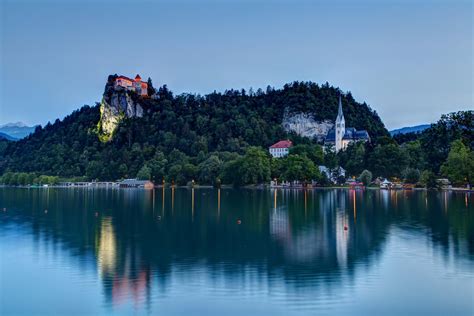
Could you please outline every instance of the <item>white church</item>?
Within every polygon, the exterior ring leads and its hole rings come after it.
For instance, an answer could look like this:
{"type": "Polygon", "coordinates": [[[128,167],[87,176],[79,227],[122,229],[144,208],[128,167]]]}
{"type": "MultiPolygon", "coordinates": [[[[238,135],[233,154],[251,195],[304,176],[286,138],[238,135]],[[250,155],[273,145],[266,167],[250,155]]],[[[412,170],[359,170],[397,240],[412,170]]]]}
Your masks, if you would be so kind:
{"type": "Polygon", "coordinates": [[[349,144],[353,142],[363,141],[364,142],[370,141],[369,133],[365,130],[358,131],[354,128],[350,127],[346,128],[345,125],[345,121],[342,109],[341,95],[339,95],[339,100],[338,115],[337,115],[334,128],[329,131],[325,139],[324,143],[326,147],[333,146],[336,152],[346,149],[349,144]]]}

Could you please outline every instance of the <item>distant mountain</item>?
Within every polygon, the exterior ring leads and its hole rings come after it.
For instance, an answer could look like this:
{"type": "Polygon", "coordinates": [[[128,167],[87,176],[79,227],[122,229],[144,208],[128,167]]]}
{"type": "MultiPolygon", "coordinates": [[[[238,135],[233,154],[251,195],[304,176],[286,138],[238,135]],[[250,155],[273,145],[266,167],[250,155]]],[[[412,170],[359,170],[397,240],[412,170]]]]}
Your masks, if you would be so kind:
{"type": "Polygon", "coordinates": [[[21,122],[17,122],[15,123],[9,123],[2,125],[0,125],[0,132],[9,136],[15,140],[21,139],[25,137],[34,132],[35,128],[35,126],[28,126],[25,124],[21,122]]]}
{"type": "Polygon", "coordinates": [[[10,136],[10,135],[0,132],[0,140],[4,139],[12,141],[15,141],[19,139],[10,136]]]}
{"type": "Polygon", "coordinates": [[[399,134],[416,133],[421,132],[431,126],[430,124],[423,124],[421,125],[413,126],[409,127],[405,127],[397,129],[390,131],[391,136],[393,136],[399,134]]]}

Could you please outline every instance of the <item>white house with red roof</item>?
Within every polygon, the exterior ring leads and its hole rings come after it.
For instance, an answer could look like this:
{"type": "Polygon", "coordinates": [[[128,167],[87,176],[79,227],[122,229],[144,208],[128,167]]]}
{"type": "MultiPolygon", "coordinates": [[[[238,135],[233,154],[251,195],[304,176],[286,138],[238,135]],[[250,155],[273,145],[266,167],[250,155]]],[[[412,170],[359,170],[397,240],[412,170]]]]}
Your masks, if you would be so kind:
{"type": "Polygon", "coordinates": [[[269,147],[269,151],[273,158],[279,158],[287,156],[289,154],[289,150],[293,145],[291,141],[289,140],[280,140],[280,141],[276,143],[269,147]]]}
{"type": "Polygon", "coordinates": [[[147,82],[142,82],[141,77],[137,74],[134,80],[125,76],[119,76],[115,79],[114,86],[115,87],[119,87],[119,86],[131,91],[135,91],[138,94],[142,96],[147,96],[148,94],[148,86],[147,82]]]}

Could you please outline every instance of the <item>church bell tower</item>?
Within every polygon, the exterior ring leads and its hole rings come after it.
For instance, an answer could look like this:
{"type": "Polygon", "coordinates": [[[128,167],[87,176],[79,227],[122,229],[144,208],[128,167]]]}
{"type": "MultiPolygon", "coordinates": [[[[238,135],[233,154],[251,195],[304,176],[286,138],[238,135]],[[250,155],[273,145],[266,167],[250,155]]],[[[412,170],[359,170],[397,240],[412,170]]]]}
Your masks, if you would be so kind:
{"type": "Polygon", "coordinates": [[[342,141],[345,134],[345,121],[342,109],[341,95],[339,95],[339,102],[338,113],[335,124],[335,151],[337,152],[343,149],[343,143],[342,141]]]}

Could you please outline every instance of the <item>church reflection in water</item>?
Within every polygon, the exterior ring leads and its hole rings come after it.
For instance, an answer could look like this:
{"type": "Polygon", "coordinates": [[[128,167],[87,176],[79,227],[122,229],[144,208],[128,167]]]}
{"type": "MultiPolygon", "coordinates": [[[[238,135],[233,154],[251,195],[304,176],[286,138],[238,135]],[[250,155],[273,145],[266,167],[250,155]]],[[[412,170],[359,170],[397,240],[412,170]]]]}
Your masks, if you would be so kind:
{"type": "Polygon", "coordinates": [[[25,190],[1,196],[7,208],[19,210],[13,215],[2,217],[2,226],[11,222],[30,223],[36,240],[53,240],[64,245],[73,254],[93,263],[101,281],[107,303],[113,306],[132,302],[137,306],[147,306],[151,299],[152,286],[159,286],[161,292],[169,289],[170,280],[177,275],[192,277],[193,271],[204,266],[209,278],[232,278],[245,281],[245,274],[251,271],[270,282],[276,279],[286,280],[288,288],[299,292],[302,288],[328,287],[336,286],[339,278],[354,275],[359,267],[369,266],[378,260],[391,227],[423,226],[429,229],[431,241],[440,247],[446,254],[453,252],[471,259],[474,253],[474,241],[466,231],[473,233],[474,227],[466,227],[458,220],[459,210],[465,210],[472,205],[472,196],[467,194],[365,190],[283,190],[179,189],[171,188],[152,191],[130,190],[25,190]],[[48,216],[42,211],[47,208],[48,216]],[[291,281],[297,279],[298,285],[291,281]]]}

